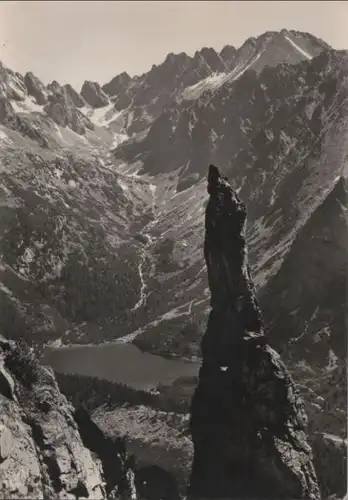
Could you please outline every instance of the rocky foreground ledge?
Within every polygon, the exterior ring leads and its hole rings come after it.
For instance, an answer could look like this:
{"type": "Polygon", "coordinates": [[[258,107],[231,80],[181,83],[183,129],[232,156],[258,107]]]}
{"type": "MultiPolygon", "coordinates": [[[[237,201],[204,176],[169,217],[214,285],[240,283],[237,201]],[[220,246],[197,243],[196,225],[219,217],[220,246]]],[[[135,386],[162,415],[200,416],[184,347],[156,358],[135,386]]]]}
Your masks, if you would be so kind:
{"type": "Polygon", "coordinates": [[[207,265],[212,307],[206,332],[201,345],[203,359],[198,385],[192,400],[190,425],[194,448],[194,456],[189,491],[189,497],[199,497],[285,499],[320,499],[320,494],[312,457],[312,451],[307,441],[306,431],[307,419],[303,403],[299,396],[294,383],[278,354],[268,345],[264,333],[262,317],[256,301],[254,288],[250,275],[245,241],[246,211],[244,205],[215,166],[209,167],[208,190],[210,197],[206,211],[205,228],[205,257],[207,265]]]}
{"type": "Polygon", "coordinates": [[[48,368],[41,366],[30,352],[17,344],[0,336],[0,499],[20,498],[45,499],[66,498],[70,499],[85,498],[93,499],[118,498],[128,499],[135,498],[134,474],[122,440],[106,438],[103,433],[83,410],[76,411],[60,392],[52,371],[48,368]]]}

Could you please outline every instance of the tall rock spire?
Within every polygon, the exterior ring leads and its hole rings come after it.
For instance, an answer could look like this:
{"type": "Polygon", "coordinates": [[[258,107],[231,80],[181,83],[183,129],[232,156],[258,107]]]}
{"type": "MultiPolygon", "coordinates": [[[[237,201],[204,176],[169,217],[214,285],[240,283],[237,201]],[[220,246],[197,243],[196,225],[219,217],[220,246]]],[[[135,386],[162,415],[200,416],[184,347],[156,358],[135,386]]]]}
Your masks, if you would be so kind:
{"type": "Polygon", "coordinates": [[[289,499],[299,498],[317,500],[320,496],[312,460],[312,452],[306,437],[307,419],[302,401],[299,397],[294,383],[278,354],[267,344],[264,334],[261,314],[256,301],[254,288],[249,271],[245,238],[246,208],[215,166],[209,165],[208,190],[210,197],[206,211],[205,227],[206,231],[204,248],[211,294],[211,311],[206,332],[201,343],[203,360],[198,385],[192,400],[191,413],[191,431],[194,447],[194,455],[189,492],[190,496],[246,498],[289,499]]]}

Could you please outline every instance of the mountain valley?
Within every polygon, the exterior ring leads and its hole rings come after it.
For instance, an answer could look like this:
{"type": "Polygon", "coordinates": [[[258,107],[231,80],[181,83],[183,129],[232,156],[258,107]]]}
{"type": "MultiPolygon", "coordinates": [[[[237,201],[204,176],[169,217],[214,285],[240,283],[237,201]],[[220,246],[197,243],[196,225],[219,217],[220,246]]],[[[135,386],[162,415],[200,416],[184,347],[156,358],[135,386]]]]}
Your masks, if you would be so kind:
{"type": "MultiPolygon", "coordinates": [[[[325,471],[329,447],[346,464],[347,258],[348,51],[338,51],[310,34],[288,29],[250,38],[238,49],[227,45],[219,52],[206,47],[192,55],[170,53],[163,62],[138,77],[122,73],[104,84],[85,80],[80,93],[69,84],[43,83],[31,72],[22,75],[0,64],[0,329],[5,338],[27,342],[42,360],[51,359],[63,392],[75,404],[75,396],[63,376],[70,377],[82,393],[88,377],[105,378],[105,382],[124,383],[148,393],[147,376],[155,398],[171,402],[164,408],[140,400],[133,404],[93,405],[93,418],[107,433],[121,435],[144,466],[161,465],[184,484],[193,452],[188,429],[187,408],[178,410],[177,401],[189,401],[195,389],[201,356],[201,342],[211,310],[211,297],[204,254],[205,213],[208,200],[206,177],[209,163],[217,165],[247,209],[246,239],[251,274],[264,320],[267,342],[281,354],[305,401],[313,449],[321,450],[316,467],[325,471]],[[91,352],[97,348],[119,351],[117,359],[131,370],[127,380],[92,367],[107,361],[102,354],[75,358],[73,352],[91,352]],[[166,376],[171,362],[177,362],[174,379],[166,376]],[[172,446],[179,463],[178,471],[173,465],[172,446]],[[325,446],[316,436],[325,434],[325,446]],[[155,388],[152,377],[159,378],[155,388]],[[158,371],[151,371],[158,361],[158,371]]],[[[341,477],[322,486],[322,498],[342,498],[346,478],[341,477]]],[[[108,388],[101,390],[106,404],[108,388]]]]}

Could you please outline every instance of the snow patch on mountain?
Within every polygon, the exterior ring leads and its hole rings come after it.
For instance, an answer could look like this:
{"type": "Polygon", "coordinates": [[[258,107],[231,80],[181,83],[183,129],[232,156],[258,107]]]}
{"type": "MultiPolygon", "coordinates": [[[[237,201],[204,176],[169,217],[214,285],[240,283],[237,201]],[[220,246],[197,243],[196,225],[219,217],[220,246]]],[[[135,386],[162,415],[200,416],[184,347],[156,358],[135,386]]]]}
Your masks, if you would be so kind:
{"type": "Polygon", "coordinates": [[[126,183],[124,183],[121,179],[117,179],[119,180],[117,181],[119,185],[123,190],[126,194],[127,193],[129,192],[129,188],[126,183]]]}
{"type": "Polygon", "coordinates": [[[12,141],[4,131],[0,129],[0,145],[4,143],[5,143],[9,144],[13,142],[12,141]]]}
{"type": "Polygon", "coordinates": [[[93,123],[93,124],[100,127],[104,127],[108,126],[111,122],[115,121],[124,111],[116,111],[114,108],[114,103],[110,103],[105,106],[98,108],[94,108],[90,106],[85,106],[79,110],[93,123]]]}
{"type": "Polygon", "coordinates": [[[39,113],[44,114],[44,107],[36,103],[34,98],[30,96],[26,96],[23,101],[11,100],[10,101],[11,104],[13,108],[16,113],[39,113]]]}
{"type": "Polygon", "coordinates": [[[299,52],[308,59],[312,59],[312,57],[308,52],[303,49],[298,45],[287,35],[284,35],[285,39],[299,52]]]}
{"type": "Polygon", "coordinates": [[[264,49],[257,54],[250,60],[244,61],[239,62],[234,68],[233,70],[227,73],[223,72],[219,73],[214,73],[196,84],[185,88],[178,100],[193,100],[198,99],[203,92],[216,90],[223,85],[228,82],[234,81],[238,79],[249,69],[254,65],[263,53],[264,49]]]}
{"type": "Polygon", "coordinates": [[[181,98],[185,100],[193,100],[198,98],[205,91],[214,89],[219,83],[224,76],[226,76],[226,73],[214,73],[196,84],[185,88],[185,89],[181,95],[181,98]]]}
{"type": "Polygon", "coordinates": [[[127,134],[123,133],[114,133],[113,136],[113,140],[111,148],[113,149],[120,145],[123,141],[124,142],[129,139],[129,136],[127,134]]]}
{"type": "Polygon", "coordinates": [[[338,358],[335,354],[331,348],[329,351],[329,357],[328,364],[326,368],[326,371],[329,372],[334,371],[338,366],[338,358]]]}

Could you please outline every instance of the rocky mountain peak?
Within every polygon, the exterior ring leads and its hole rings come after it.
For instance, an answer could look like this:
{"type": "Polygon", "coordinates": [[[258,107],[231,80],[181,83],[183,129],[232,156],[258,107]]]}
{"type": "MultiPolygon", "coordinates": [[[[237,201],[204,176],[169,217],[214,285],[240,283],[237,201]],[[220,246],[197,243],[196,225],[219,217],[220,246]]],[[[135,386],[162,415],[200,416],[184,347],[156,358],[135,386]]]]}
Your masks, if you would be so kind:
{"type": "Polygon", "coordinates": [[[27,72],[24,77],[24,82],[27,89],[29,95],[33,96],[36,101],[38,105],[42,105],[46,104],[47,100],[47,90],[45,86],[38,77],[37,77],[31,72],[27,72]]]}
{"type": "Polygon", "coordinates": [[[319,39],[304,33],[292,30],[283,29],[279,31],[268,31],[256,37],[251,37],[247,39],[237,51],[236,65],[246,64],[248,68],[251,68],[258,72],[262,71],[265,67],[274,67],[280,64],[287,64],[294,65],[305,60],[309,60],[318,55],[323,51],[329,50],[331,48],[319,39]]]}
{"type": "MultiPolygon", "coordinates": [[[[167,63],[171,64],[182,58],[182,57],[180,54],[176,55],[175,53],[171,52],[169,53],[168,53],[163,62],[163,64],[167,64],[167,63]]],[[[182,54],[184,54],[183,52],[182,54]]]]}
{"type": "Polygon", "coordinates": [[[59,93],[49,96],[49,101],[44,109],[48,116],[58,125],[65,127],[69,127],[78,134],[83,135],[87,129],[92,130],[94,127],[90,121],[78,108],[75,104],[70,94],[63,87],[59,93]]]}
{"type": "Polygon", "coordinates": [[[62,94],[62,88],[60,84],[55,80],[52,81],[52,82],[47,85],[47,89],[48,89],[50,93],[57,96],[62,94]]]}
{"type": "Polygon", "coordinates": [[[192,58],[185,53],[185,52],[176,53],[170,52],[172,53],[168,53],[163,62],[157,65],[154,65],[154,67],[159,68],[163,66],[164,65],[172,65],[180,67],[184,66],[190,63],[190,62],[192,58]]]}
{"type": "Polygon", "coordinates": [[[125,71],[124,71],[118,75],[119,80],[123,82],[124,84],[129,83],[129,82],[131,79],[130,75],[125,71]]]}
{"type": "Polygon", "coordinates": [[[98,108],[105,106],[109,103],[108,97],[101,88],[100,85],[96,82],[89,81],[85,81],[82,87],[81,91],[81,95],[85,100],[89,104],[93,107],[98,108]]]}
{"type": "Polygon", "coordinates": [[[332,47],[326,42],[320,38],[319,38],[308,32],[306,32],[290,29],[289,30],[283,29],[280,33],[284,35],[289,34],[297,38],[307,39],[309,41],[314,45],[317,45],[321,47],[321,49],[326,50],[332,50],[332,47]]]}
{"type": "Polygon", "coordinates": [[[69,127],[75,132],[81,135],[85,134],[87,129],[93,130],[93,125],[90,121],[79,109],[83,107],[86,103],[82,96],[76,92],[71,85],[68,84],[61,86],[58,82],[54,81],[47,86],[49,91],[48,102],[44,108],[44,110],[51,119],[58,125],[64,127],[69,127]]]}
{"type": "Polygon", "coordinates": [[[202,341],[203,360],[198,383],[191,405],[191,433],[194,446],[194,455],[189,492],[192,496],[232,498],[240,496],[251,498],[305,498],[313,500],[319,499],[320,495],[312,459],[312,451],[307,442],[306,431],[307,419],[303,404],[292,379],[277,353],[268,345],[264,336],[261,314],[257,304],[248,265],[245,238],[246,211],[244,205],[215,166],[210,165],[208,177],[208,191],[210,195],[205,218],[205,254],[212,300],[207,329],[202,341]]]}
{"type": "Polygon", "coordinates": [[[69,84],[65,84],[63,87],[64,90],[67,94],[71,100],[74,105],[78,108],[84,107],[86,103],[82,96],[69,84]]]}
{"type": "Polygon", "coordinates": [[[159,85],[159,78],[163,79],[164,87],[165,89],[168,84],[167,80],[169,76],[173,83],[191,69],[192,65],[192,58],[184,52],[178,53],[172,53],[168,53],[163,62],[157,65],[153,65],[149,72],[144,74],[143,77],[147,84],[152,85],[152,81],[157,85],[159,85]]]}
{"type": "Polygon", "coordinates": [[[225,45],[220,52],[220,55],[223,60],[229,69],[231,69],[235,63],[236,58],[237,54],[237,50],[234,46],[230,45],[225,45]]]}
{"type": "Polygon", "coordinates": [[[222,72],[226,71],[227,67],[224,60],[223,59],[220,54],[210,47],[203,47],[199,52],[210,68],[212,72],[222,72]]]}
{"type": "Polygon", "coordinates": [[[199,51],[197,50],[194,54],[193,59],[193,63],[195,66],[196,64],[198,68],[204,68],[204,70],[210,72],[207,74],[212,73],[212,71],[207,61],[200,50],[199,51]]]}
{"type": "Polygon", "coordinates": [[[13,72],[12,70],[8,68],[0,61],[0,97],[10,99],[17,101],[23,101],[26,90],[23,77],[18,73],[13,72]]]}
{"type": "Polygon", "coordinates": [[[119,74],[101,88],[111,98],[117,111],[125,110],[123,117],[123,124],[130,135],[147,129],[163,111],[184,100],[191,100],[198,99],[202,93],[216,90],[221,86],[238,79],[250,70],[259,73],[264,69],[278,66],[282,64],[289,65],[294,65],[310,59],[327,49],[320,41],[301,33],[288,30],[280,31],[270,31],[256,37],[249,37],[239,49],[226,45],[219,54],[214,48],[204,47],[190,56],[183,52],[178,54],[169,53],[162,63],[153,65],[149,71],[137,77],[129,78],[121,78],[119,74]]]}
{"type": "Polygon", "coordinates": [[[132,80],[131,76],[126,72],[117,75],[113,78],[107,83],[102,86],[102,91],[106,93],[109,96],[114,96],[118,99],[122,96],[120,95],[127,93],[128,88],[132,80]]]}

